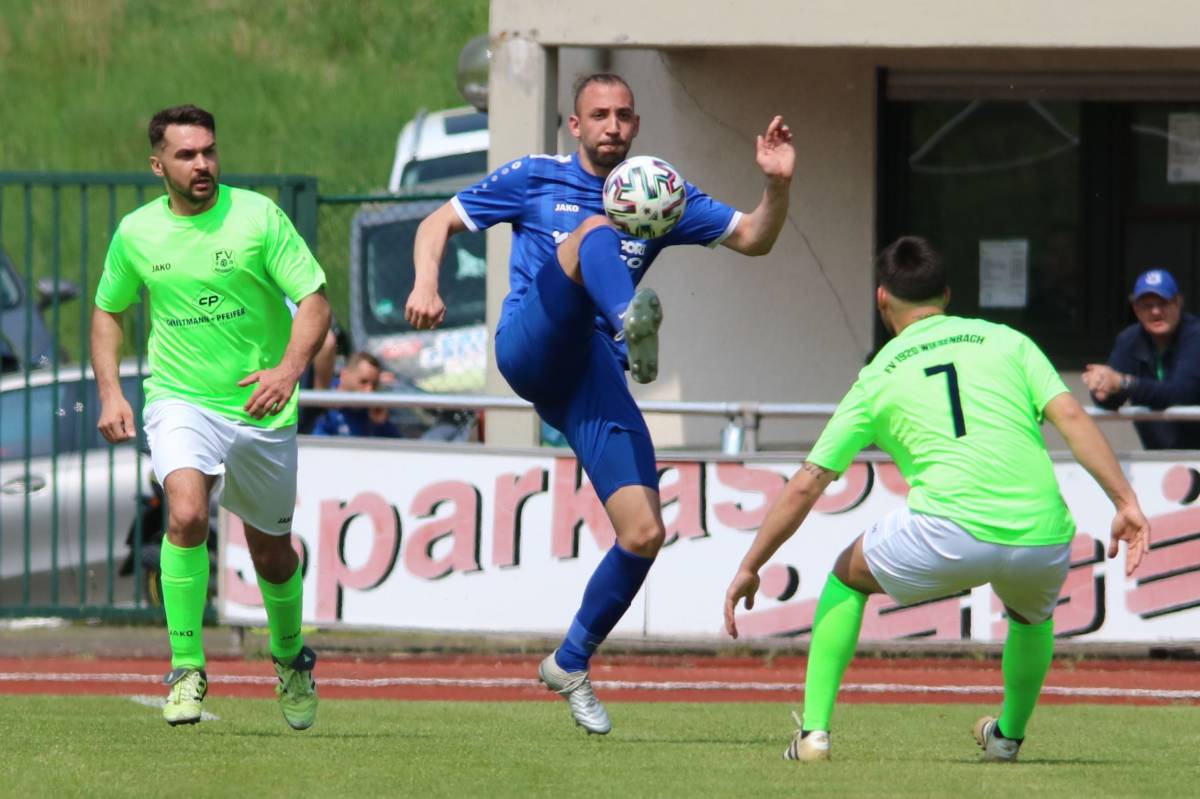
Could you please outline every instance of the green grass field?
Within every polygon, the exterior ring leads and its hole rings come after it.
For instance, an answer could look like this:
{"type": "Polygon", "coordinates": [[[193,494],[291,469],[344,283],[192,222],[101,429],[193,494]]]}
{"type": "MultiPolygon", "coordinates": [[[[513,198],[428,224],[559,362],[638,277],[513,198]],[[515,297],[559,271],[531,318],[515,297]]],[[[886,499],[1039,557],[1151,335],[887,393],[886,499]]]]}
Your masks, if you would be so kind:
{"type": "MultiPolygon", "coordinates": [[[[455,66],[460,49],[472,37],[488,30],[488,0],[255,0],[207,0],[184,6],[165,0],[0,0],[0,171],[148,172],[146,126],[154,110],[191,101],[216,114],[223,172],[316,175],[321,194],[355,194],[385,189],[400,128],[421,108],[437,109],[464,104],[455,84],[455,66]]],[[[23,273],[30,260],[35,278],[51,275],[55,236],[49,190],[33,192],[34,229],[25,231],[23,189],[18,185],[0,193],[0,242],[23,273]]],[[[63,191],[60,246],[64,278],[84,284],[85,296],[92,297],[107,244],[106,197],[92,197],[90,241],[81,245],[78,192],[63,191]],[[90,275],[83,281],[80,261],[87,261],[90,275]]],[[[326,207],[319,221],[318,256],[328,272],[330,301],[343,321],[348,311],[348,228],[354,207],[326,207]]],[[[62,342],[73,361],[78,359],[84,314],[74,302],[62,308],[62,342]]],[[[121,196],[119,215],[136,206],[132,196],[121,196]]]]}
{"type": "Polygon", "coordinates": [[[1197,795],[1200,707],[1049,706],[1040,710],[1018,765],[981,764],[969,729],[981,709],[971,705],[847,705],[841,708],[832,764],[801,765],[781,760],[792,727],[786,704],[612,703],[615,732],[606,738],[589,737],[571,726],[562,703],[453,703],[346,700],[323,702],[317,726],[302,734],[287,729],[272,701],[211,697],[205,708],[220,718],[192,727],[168,728],[157,710],[117,697],[0,697],[0,794],[7,796],[527,796],[708,797],[712,796],[961,797],[1173,797],[1197,795]]]}

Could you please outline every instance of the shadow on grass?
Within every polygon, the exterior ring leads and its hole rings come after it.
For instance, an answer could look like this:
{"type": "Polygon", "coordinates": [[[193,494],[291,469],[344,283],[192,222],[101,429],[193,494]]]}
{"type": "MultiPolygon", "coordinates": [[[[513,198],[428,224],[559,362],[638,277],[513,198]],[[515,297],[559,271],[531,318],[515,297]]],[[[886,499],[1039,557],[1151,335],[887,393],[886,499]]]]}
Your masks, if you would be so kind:
{"type": "Polygon", "coordinates": [[[239,729],[234,730],[226,729],[216,730],[209,728],[203,733],[210,736],[231,737],[270,738],[320,739],[331,740],[370,739],[427,739],[439,737],[434,735],[409,731],[379,732],[319,732],[283,730],[275,731],[239,729]]]}

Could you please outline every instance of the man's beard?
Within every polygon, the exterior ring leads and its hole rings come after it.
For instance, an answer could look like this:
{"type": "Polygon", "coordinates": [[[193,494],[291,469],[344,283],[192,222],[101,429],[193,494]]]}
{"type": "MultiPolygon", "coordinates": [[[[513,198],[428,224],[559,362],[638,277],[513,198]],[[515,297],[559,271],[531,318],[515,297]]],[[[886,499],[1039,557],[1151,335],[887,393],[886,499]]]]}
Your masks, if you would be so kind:
{"type": "Polygon", "coordinates": [[[191,205],[200,206],[212,199],[217,190],[217,180],[216,176],[210,174],[205,176],[209,183],[209,189],[203,196],[199,195],[192,190],[190,183],[186,185],[181,185],[168,177],[168,182],[175,192],[191,205]]]}
{"type": "Polygon", "coordinates": [[[622,145],[615,142],[600,142],[594,147],[585,147],[589,159],[593,165],[610,169],[616,166],[626,159],[630,148],[628,144],[622,145]],[[604,144],[617,145],[617,149],[601,151],[600,146],[604,144]]]}

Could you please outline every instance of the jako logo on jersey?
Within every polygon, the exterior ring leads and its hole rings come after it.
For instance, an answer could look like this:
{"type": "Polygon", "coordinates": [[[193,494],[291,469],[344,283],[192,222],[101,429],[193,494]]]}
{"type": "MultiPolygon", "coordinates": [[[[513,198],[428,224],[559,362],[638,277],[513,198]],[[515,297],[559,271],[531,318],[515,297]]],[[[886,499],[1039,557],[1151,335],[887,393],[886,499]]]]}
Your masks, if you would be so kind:
{"type": "Polygon", "coordinates": [[[623,239],[621,242],[621,253],[624,255],[629,255],[644,256],[646,252],[646,244],[644,241],[623,239]]]}
{"type": "Polygon", "coordinates": [[[220,275],[229,275],[235,268],[236,264],[234,263],[232,250],[227,249],[221,249],[213,252],[213,268],[216,273],[220,275]]]}
{"type": "Polygon", "coordinates": [[[557,202],[553,211],[557,212],[579,213],[580,209],[579,205],[562,202],[557,202]]]}
{"type": "Polygon", "coordinates": [[[569,235],[569,233],[555,230],[556,231],[552,231],[552,236],[555,244],[558,245],[562,243],[569,235]]]}
{"type": "Polygon", "coordinates": [[[224,297],[215,291],[205,288],[195,299],[195,304],[204,312],[209,315],[213,314],[223,301],[224,297]]]}
{"type": "Polygon", "coordinates": [[[153,264],[151,269],[152,273],[155,273],[168,271],[171,269],[171,265],[168,261],[168,263],[153,264]]]}

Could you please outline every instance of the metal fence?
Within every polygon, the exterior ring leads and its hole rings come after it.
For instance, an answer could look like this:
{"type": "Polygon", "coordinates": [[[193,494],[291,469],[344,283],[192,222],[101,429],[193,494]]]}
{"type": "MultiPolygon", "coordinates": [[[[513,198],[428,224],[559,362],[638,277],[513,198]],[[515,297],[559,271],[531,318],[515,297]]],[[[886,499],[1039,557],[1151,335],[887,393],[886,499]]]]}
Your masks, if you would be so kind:
{"type": "MultiPolygon", "coordinates": [[[[0,387],[0,617],[40,615],[116,618],[154,618],[161,614],[155,582],[158,529],[144,529],[159,498],[150,482],[143,442],[112,447],[101,440],[95,428],[99,411],[95,382],[88,368],[90,303],[113,230],[123,215],[163,192],[160,180],[152,175],[0,172],[0,312],[5,316],[0,346],[6,369],[0,387]]],[[[444,195],[407,196],[355,195],[319,197],[316,180],[307,176],[228,175],[223,182],[258,189],[274,197],[321,260],[344,319],[349,292],[351,218],[365,204],[442,200],[444,195]]],[[[643,412],[707,416],[727,420],[720,440],[711,445],[731,457],[756,452],[758,427],[764,418],[819,419],[831,415],[834,405],[743,402],[658,402],[641,402],[643,412]]],[[[486,410],[530,407],[517,398],[451,394],[408,395],[302,392],[301,405],[331,407],[378,405],[426,409],[486,410]]],[[[130,403],[140,412],[147,322],[143,302],[126,315],[126,345],[121,374],[130,403]]],[[[1161,413],[1129,408],[1116,413],[1094,412],[1099,421],[1200,420],[1200,408],[1176,408],[1161,413]]]]}
{"type": "MultiPolygon", "coordinates": [[[[0,617],[38,615],[141,618],[159,615],[151,559],[138,556],[160,531],[143,530],[144,510],[155,502],[142,443],[111,447],[99,439],[95,427],[99,410],[94,379],[88,369],[90,304],[111,235],[122,216],[163,192],[161,179],[149,174],[0,172],[0,311],[4,321],[0,347],[5,369],[0,396],[0,617]]],[[[317,182],[309,176],[229,175],[222,182],[265,192],[286,211],[310,246],[317,249],[317,182]]],[[[126,340],[122,373],[128,399],[140,410],[140,383],[145,371],[146,316],[143,302],[125,314],[126,340]]]]}

